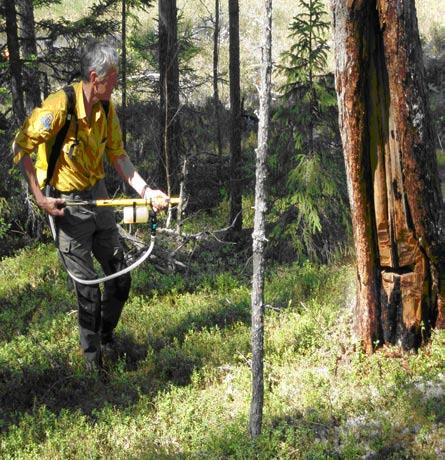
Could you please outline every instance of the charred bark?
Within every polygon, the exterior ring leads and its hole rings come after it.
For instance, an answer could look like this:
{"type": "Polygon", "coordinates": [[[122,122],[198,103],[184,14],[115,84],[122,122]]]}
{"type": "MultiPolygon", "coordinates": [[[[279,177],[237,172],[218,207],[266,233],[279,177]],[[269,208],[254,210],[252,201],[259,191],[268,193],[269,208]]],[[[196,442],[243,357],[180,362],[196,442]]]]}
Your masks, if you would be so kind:
{"type": "Polygon", "coordinates": [[[339,118],[346,165],[357,261],[358,291],[356,314],[356,327],[369,353],[377,343],[400,343],[404,349],[417,348],[433,327],[443,323],[443,253],[440,229],[441,194],[432,131],[424,83],[421,52],[415,9],[414,0],[375,0],[369,1],[331,0],[334,16],[334,35],[336,58],[336,82],[339,106],[339,118]]]}

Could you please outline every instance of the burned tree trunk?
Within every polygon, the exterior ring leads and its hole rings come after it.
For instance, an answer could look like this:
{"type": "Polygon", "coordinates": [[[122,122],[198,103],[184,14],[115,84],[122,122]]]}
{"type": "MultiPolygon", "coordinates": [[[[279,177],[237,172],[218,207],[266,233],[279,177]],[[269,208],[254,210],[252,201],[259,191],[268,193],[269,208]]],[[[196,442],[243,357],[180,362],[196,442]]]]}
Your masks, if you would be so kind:
{"type": "Polygon", "coordinates": [[[339,119],[346,164],[357,260],[358,292],[356,315],[356,326],[367,351],[371,352],[375,344],[398,343],[405,349],[417,348],[433,327],[443,325],[444,255],[440,243],[441,237],[440,224],[441,194],[434,147],[434,140],[426,98],[420,45],[414,0],[375,0],[369,1],[331,0],[334,17],[334,35],[336,59],[336,82],[339,106],[339,119]]]}

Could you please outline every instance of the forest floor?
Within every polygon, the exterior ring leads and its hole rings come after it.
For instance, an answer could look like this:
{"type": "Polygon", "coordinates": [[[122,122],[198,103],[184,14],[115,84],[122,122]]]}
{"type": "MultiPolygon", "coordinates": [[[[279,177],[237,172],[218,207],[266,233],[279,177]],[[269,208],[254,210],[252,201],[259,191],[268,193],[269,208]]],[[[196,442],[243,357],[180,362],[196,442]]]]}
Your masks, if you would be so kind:
{"type": "Polygon", "coordinates": [[[134,272],[132,291],[117,330],[121,353],[115,363],[109,365],[106,382],[98,376],[86,374],[79,348],[74,294],[66,288],[67,280],[52,245],[41,244],[0,261],[0,459],[13,459],[325,459],[445,459],[445,331],[434,332],[429,343],[416,353],[404,354],[396,347],[384,347],[370,357],[364,354],[350,330],[354,295],[354,268],[345,261],[321,266],[313,264],[269,265],[266,284],[264,433],[253,443],[247,432],[250,397],[250,279],[249,252],[222,245],[197,245],[190,254],[188,273],[162,275],[149,264],[134,272]]]}

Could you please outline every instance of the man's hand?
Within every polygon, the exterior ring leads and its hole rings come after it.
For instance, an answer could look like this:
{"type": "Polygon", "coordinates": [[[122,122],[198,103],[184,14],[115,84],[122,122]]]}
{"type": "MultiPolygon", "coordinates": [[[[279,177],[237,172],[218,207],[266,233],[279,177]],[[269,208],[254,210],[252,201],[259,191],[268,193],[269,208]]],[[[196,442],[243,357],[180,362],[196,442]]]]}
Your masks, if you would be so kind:
{"type": "MultiPolygon", "coordinates": [[[[43,194],[38,182],[35,169],[32,161],[29,155],[25,154],[21,159],[19,164],[23,174],[27,179],[30,189],[38,206],[47,213],[53,216],[64,216],[64,211],[63,209],[65,201],[64,199],[58,198],[47,197],[43,194]]],[[[14,153],[16,154],[20,152],[20,148],[14,143],[14,153]]]]}
{"type": "Polygon", "coordinates": [[[152,206],[154,211],[156,212],[165,208],[168,206],[170,199],[165,193],[160,190],[153,190],[146,186],[143,198],[152,202],[152,206]]]}
{"type": "Polygon", "coordinates": [[[47,213],[53,216],[64,216],[64,208],[65,200],[61,198],[57,198],[47,197],[43,196],[37,203],[39,207],[47,213]]]}

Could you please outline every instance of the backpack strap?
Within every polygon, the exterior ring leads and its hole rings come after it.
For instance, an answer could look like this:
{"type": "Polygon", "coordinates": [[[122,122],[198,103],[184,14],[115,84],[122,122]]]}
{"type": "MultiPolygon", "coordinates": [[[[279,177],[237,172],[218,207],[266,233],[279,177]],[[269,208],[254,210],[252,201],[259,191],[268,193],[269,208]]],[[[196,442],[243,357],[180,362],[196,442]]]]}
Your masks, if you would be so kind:
{"type": "MultiPolygon", "coordinates": [[[[74,146],[78,144],[78,129],[77,118],[75,114],[75,109],[76,101],[75,92],[73,86],[70,85],[63,88],[67,98],[67,114],[65,123],[56,136],[51,152],[49,156],[47,172],[47,176],[44,182],[44,186],[49,185],[53,175],[57,161],[60,155],[64,141],[72,119],[74,117],[76,123],[75,140],[74,144],[70,147],[69,156],[71,157],[73,152],[74,146]]],[[[110,104],[109,101],[101,101],[107,121],[108,121],[109,109],[110,104]]]]}
{"type": "MultiPolygon", "coordinates": [[[[49,184],[52,178],[58,158],[59,158],[63,143],[66,137],[69,126],[73,115],[75,116],[75,94],[73,86],[70,85],[63,88],[67,98],[67,114],[66,119],[64,124],[57,134],[48,160],[47,176],[44,182],[45,186],[49,184]]],[[[76,142],[77,140],[77,132],[76,134],[76,142]]]]}
{"type": "Polygon", "coordinates": [[[108,116],[109,112],[110,102],[109,100],[102,100],[101,102],[104,110],[107,121],[108,121],[108,116]]]}

